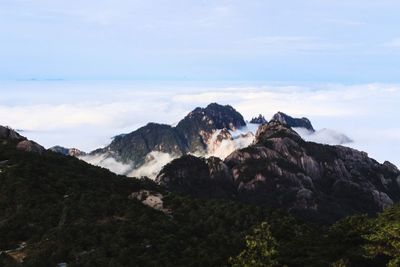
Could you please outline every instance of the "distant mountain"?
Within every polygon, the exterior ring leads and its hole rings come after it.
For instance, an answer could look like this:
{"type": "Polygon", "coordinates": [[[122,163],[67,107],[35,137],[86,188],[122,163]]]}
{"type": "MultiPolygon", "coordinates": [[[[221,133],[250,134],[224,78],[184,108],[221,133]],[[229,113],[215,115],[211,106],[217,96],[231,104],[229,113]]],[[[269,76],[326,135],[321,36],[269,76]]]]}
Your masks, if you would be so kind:
{"type": "Polygon", "coordinates": [[[205,108],[197,108],[191,112],[182,120],[177,124],[176,128],[178,132],[182,133],[186,141],[189,152],[193,153],[201,151],[206,153],[207,146],[212,134],[219,129],[235,130],[246,125],[243,116],[232,107],[228,105],[224,106],[215,103],[211,103],[205,108]]]}
{"type": "Polygon", "coordinates": [[[283,124],[285,124],[293,128],[303,128],[308,129],[308,130],[313,132],[315,131],[309,119],[302,117],[304,118],[294,118],[282,112],[278,112],[273,116],[271,120],[273,120],[281,122],[283,124]]]}
{"type": "MultiPolygon", "coordinates": [[[[164,124],[150,123],[130,133],[116,136],[108,146],[95,150],[88,154],[82,153],[78,150],[71,150],[60,147],[55,147],[51,150],[64,154],[72,154],[94,165],[105,167],[116,173],[131,176],[144,176],[155,178],[163,166],[172,160],[181,156],[189,154],[208,157],[213,156],[223,159],[237,149],[246,147],[253,142],[258,125],[266,124],[267,120],[261,115],[253,118],[247,126],[242,115],[229,105],[220,105],[216,103],[212,103],[204,108],[197,107],[174,126],[164,124]]],[[[282,112],[278,112],[272,117],[271,121],[278,121],[291,127],[302,136],[305,140],[334,145],[347,143],[353,141],[345,135],[332,130],[324,129],[320,131],[315,131],[310,121],[306,118],[294,118],[282,112]]]]}
{"type": "MultiPolygon", "coordinates": [[[[211,103],[205,108],[196,108],[191,112],[174,127],[164,124],[150,123],[130,133],[116,136],[110,145],[92,152],[86,157],[81,157],[95,164],[94,159],[98,159],[101,166],[106,160],[111,158],[119,164],[127,164],[131,166],[130,170],[138,168],[144,164],[148,163],[147,159],[151,153],[158,152],[170,155],[172,158],[181,156],[190,153],[200,155],[204,155],[208,153],[211,146],[215,149],[215,145],[214,141],[221,143],[222,139],[233,140],[233,138],[227,131],[232,131],[240,128],[246,125],[242,115],[229,105],[223,106],[215,103],[211,103]],[[224,130],[225,134],[221,134],[220,130],[224,130]]],[[[125,174],[128,169],[124,167],[125,174]]]]}
{"type": "Polygon", "coordinates": [[[276,121],[272,121],[267,124],[259,127],[253,145],[234,152],[223,161],[215,161],[213,165],[203,158],[183,157],[175,160],[163,168],[156,180],[167,189],[196,196],[215,197],[228,196],[243,201],[271,207],[280,207],[300,217],[321,222],[331,222],[352,214],[363,213],[374,214],[400,200],[400,171],[393,165],[387,162],[380,164],[363,152],[341,146],[330,146],[305,141],[286,124],[276,121]]]}
{"type": "Polygon", "coordinates": [[[268,123],[268,122],[263,115],[259,114],[259,116],[257,117],[253,117],[250,121],[250,123],[257,124],[264,124],[268,123]]]}
{"type": "Polygon", "coordinates": [[[86,153],[75,148],[67,148],[60,146],[54,146],[48,149],[51,151],[65,155],[67,155],[77,157],[86,155],[86,153]]]}

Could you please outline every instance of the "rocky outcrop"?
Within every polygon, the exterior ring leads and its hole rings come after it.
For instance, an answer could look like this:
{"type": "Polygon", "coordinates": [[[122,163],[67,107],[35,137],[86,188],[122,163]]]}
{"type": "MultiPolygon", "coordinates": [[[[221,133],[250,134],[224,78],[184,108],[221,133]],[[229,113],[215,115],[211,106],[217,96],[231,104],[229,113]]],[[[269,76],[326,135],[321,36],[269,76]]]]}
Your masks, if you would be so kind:
{"type": "Polygon", "coordinates": [[[139,190],[141,191],[131,193],[128,198],[131,199],[135,199],[141,202],[145,205],[156,210],[158,210],[168,214],[171,212],[170,210],[165,208],[163,202],[163,195],[157,192],[152,192],[148,190],[139,190]]]}
{"type": "Polygon", "coordinates": [[[86,153],[78,149],[74,148],[67,148],[59,146],[56,146],[49,148],[49,150],[54,152],[68,156],[78,157],[86,155],[86,153]]]}
{"type": "Polygon", "coordinates": [[[16,149],[22,151],[35,153],[42,154],[45,150],[45,148],[35,142],[28,140],[26,137],[22,136],[14,130],[8,127],[0,126],[0,140],[3,140],[3,144],[11,143],[16,145],[16,149]]]}
{"type": "Polygon", "coordinates": [[[19,142],[16,147],[18,151],[19,150],[22,151],[35,153],[42,154],[45,150],[45,148],[35,142],[29,140],[26,140],[19,142]]]}
{"type": "Polygon", "coordinates": [[[259,114],[259,116],[257,117],[253,117],[250,121],[250,123],[257,124],[264,124],[268,123],[268,122],[263,115],[259,114]]]}
{"type": "Polygon", "coordinates": [[[308,129],[308,130],[313,132],[315,131],[309,119],[305,118],[306,117],[300,118],[294,118],[282,112],[278,112],[272,117],[271,121],[273,120],[278,121],[291,127],[296,128],[303,128],[308,129]]]}
{"type": "MultiPolygon", "coordinates": [[[[227,157],[224,162],[217,162],[220,169],[218,181],[224,181],[229,187],[230,196],[234,195],[236,199],[265,206],[284,209],[300,217],[320,222],[332,222],[340,218],[357,213],[364,213],[373,214],[400,200],[400,171],[391,163],[380,164],[376,161],[368,157],[367,153],[341,146],[330,146],[305,141],[286,124],[276,121],[261,126],[257,132],[253,145],[236,151],[227,157]]],[[[183,157],[174,161],[162,170],[159,176],[158,181],[170,190],[202,197],[212,190],[212,196],[226,196],[226,189],[220,184],[215,187],[210,174],[216,168],[208,166],[205,159],[200,159],[183,157]],[[197,186],[197,178],[202,180],[201,186],[197,186]]]]}

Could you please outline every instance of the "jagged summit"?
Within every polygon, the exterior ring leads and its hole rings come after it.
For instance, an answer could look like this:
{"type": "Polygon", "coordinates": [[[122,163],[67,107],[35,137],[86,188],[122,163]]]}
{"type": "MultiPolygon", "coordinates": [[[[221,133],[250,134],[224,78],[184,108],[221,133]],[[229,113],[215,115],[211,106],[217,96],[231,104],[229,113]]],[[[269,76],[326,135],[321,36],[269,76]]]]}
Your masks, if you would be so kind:
{"type": "Polygon", "coordinates": [[[268,123],[268,122],[262,114],[258,114],[260,115],[257,117],[253,117],[250,121],[250,123],[257,124],[264,124],[268,123]]]}
{"type": "Polygon", "coordinates": [[[273,116],[271,120],[275,120],[288,125],[291,127],[294,127],[305,128],[313,132],[315,131],[309,119],[305,118],[306,117],[300,118],[294,118],[282,112],[278,112],[273,116]]]}
{"type": "Polygon", "coordinates": [[[223,106],[216,103],[212,103],[205,108],[196,108],[177,124],[176,130],[183,135],[186,142],[188,151],[193,153],[196,152],[204,152],[207,148],[207,144],[214,132],[219,129],[224,129],[235,130],[246,125],[242,115],[239,113],[232,107],[228,105],[223,106]]]}

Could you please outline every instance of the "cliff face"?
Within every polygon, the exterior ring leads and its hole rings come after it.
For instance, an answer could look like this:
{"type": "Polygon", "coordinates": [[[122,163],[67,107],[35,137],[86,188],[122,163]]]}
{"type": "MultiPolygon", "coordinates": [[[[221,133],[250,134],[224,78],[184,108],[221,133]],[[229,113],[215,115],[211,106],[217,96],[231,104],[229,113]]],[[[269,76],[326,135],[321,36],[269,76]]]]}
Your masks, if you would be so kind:
{"type": "Polygon", "coordinates": [[[220,158],[212,157],[206,159],[188,155],[182,157],[174,160],[170,163],[166,165],[157,177],[155,181],[169,189],[167,190],[190,195],[197,197],[214,198],[232,198],[236,196],[236,191],[234,185],[232,176],[229,169],[220,158]]]}
{"type": "MultiPolygon", "coordinates": [[[[327,222],[331,222],[351,214],[360,213],[373,214],[400,200],[400,171],[393,165],[387,162],[382,164],[368,157],[366,153],[342,146],[330,146],[305,141],[294,131],[288,126],[277,121],[273,121],[260,127],[253,145],[243,149],[235,151],[219,164],[226,172],[224,180],[228,185],[233,184],[228,194],[239,200],[268,206],[282,208],[296,215],[312,220],[327,222]]],[[[159,175],[158,181],[169,189],[179,191],[179,185],[180,181],[190,182],[196,174],[181,172],[181,166],[186,164],[184,158],[178,163],[173,161],[168,168],[171,172],[164,168],[159,175]],[[175,187],[170,187],[170,180],[174,180],[175,187]]],[[[201,195],[207,192],[207,187],[203,186],[195,191],[194,195],[201,195]]],[[[212,173],[215,169],[209,166],[208,173],[212,173]]],[[[205,166],[207,160],[199,159],[202,163],[205,166]]],[[[220,187],[221,192],[225,192],[226,188],[220,187]]],[[[192,162],[191,168],[198,165],[192,162]]],[[[203,172],[207,173],[205,167],[203,172]]]]}

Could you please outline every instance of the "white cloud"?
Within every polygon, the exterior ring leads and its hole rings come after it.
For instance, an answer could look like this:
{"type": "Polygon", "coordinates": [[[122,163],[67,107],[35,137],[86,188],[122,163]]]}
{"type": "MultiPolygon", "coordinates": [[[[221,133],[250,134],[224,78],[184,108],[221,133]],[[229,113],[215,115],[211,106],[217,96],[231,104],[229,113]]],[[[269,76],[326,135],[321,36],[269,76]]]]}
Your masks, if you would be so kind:
{"type": "Polygon", "coordinates": [[[117,174],[126,175],[130,172],[132,168],[132,164],[125,164],[117,161],[112,157],[106,154],[96,154],[94,155],[88,155],[80,156],[79,158],[93,165],[98,166],[109,169],[111,171],[117,174]]]}
{"type": "Polygon", "coordinates": [[[294,129],[304,140],[323,144],[336,145],[344,145],[349,144],[353,142],[349,137],[342,133],[340,133],[334,130],[323,128],[325,129],[318,130],[314,132],[307,130],[309,129],[301,128],[294,128],[294,129]]]}
{"type": "Polygon", "coordinates": [[[154,179],[163,167],[171,161],[177,157],[170,154],[157,151],[152,151],[146,156],[146,160],[145,164],[136,169],[132,170],[128,175],[130,177],[140,177],[145,176],[154,179]]]}
{"type": "Polygon", "coordinates": [[[214,133],[210,139],[208,144],[206,157],[214,156],[219,158],[224,159],[237,149],[240,149],[248,146],[254,141],[254,137],[255,133],[251,127],[251,130],[245,126],[244,128],[234,131],[230,131],[231,135],[232,135],[232,139],[224,139],[221,141],[217,141],[217,137],[220,133],[220,130],[218,130],[214,133]]]}
{"type": "Polygon", "coordinates": [[[117,174],[125,175],[129,177],[141,177],[145,176],[149,178],[154,179],[162,168],[164,166],[171,161],[177,157],[167,153],[157,151],[153,151],[146,155],[145,162],[143,165],[137,168],[133,168],[133,162],[129,163],[123,163],[116,160],[111,154],[107,153],[101,153],[92,155],[88,155],[80,156],[79,158],[93,165],[98,166],[109,169],[111,171],[117,174]]]}
{"type": "Polygon", "coordinates": [[[58,144],[69,147],[76,147],[85,151],[89,151],[107,144],[112,136],[132,131],[149,122],[158,122],[170,124],[177,122],[196,106],[204,106],[212,102],[233,105],[247,120],[261,113],[269,120],[278,110],[296,117],[308,117],[317,129],[328,128],[340,132],[344,132],[354,140],[351,146],[364,150],[380,161],[388,159],[400,165],[400,156],[397,125],[400,99],[400,85],[392,84],[366,84],[356,85],[322,84],[223,84],[219,85],[182,83],[171,83],[147,84],[112,82],[97,83],[37,82],[20,82],[1,86],[0,103],[0,124],[27,130],[24,134],[48,147],[58,144]]]}

